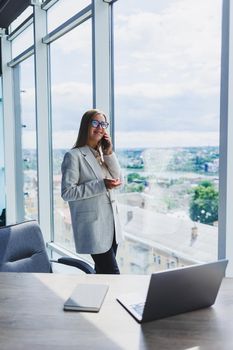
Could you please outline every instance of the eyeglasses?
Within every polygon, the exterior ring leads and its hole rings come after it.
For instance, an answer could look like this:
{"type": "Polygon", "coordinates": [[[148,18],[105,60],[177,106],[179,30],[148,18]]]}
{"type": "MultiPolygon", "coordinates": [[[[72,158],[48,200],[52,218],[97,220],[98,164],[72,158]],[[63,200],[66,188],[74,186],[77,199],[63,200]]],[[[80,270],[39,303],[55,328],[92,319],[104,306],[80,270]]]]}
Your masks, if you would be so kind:
{"type": "Polygon", "coordinates": [[[109,124],[108,122],[101,121],[95,120],[91,120],[91,123],[92,127],[96,128],[100,126],[104,129],[107,129],[109,124]]]}

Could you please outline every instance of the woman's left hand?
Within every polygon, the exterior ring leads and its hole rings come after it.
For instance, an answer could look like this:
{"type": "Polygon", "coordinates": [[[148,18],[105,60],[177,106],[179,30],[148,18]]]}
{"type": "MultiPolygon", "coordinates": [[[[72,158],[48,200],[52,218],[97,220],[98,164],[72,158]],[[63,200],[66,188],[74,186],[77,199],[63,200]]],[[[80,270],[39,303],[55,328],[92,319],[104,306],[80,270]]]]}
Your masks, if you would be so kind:
{"type": "Polygon", "coordinates": [[[107,189],[112,189],[116,188],[122,184],[121,180],[119,178],[117,179],[109,179],[105,178],[104,181],[105,185],[107,189]]]}

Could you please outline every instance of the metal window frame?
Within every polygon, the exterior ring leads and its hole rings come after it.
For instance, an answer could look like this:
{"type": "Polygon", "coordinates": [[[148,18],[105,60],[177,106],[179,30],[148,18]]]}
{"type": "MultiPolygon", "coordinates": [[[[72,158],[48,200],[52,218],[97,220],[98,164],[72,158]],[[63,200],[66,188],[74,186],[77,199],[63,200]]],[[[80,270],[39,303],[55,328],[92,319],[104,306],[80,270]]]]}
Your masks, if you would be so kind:
{"type": "Polygon", "coordinates": [[[34,15],[34,46],[35,68],[35,85],[36,107],[37,148],[37,158],[38,180],[38,215],[39,221],[45,240],[49,241],[53,239],[53,198],[52,194],[53,190],[52,165],[52,161],[51,157],[52,153],[51,124],[50,101],[50,85],[49,62],[49,57],[48,46],[42,42],[42,38],[46,35],[47,27],[47,13],[41,7],[40,3],[35,3],[33,11],[34,15]]]}
{"type": "Polygon", "coordinates": [[[17,221],[20,222],[24,221],[25,217],[24,196],[24,178],[23,169],[22,134],[22,127],[20,99],[20,67],[18,63],[12,70],[13,76],[14,98],[14,109],[15,131],[15,159],[17,172],[16,183],[17,195],[16,199],[17,215],[17,221]]]}
{"type": "Polygon", "coordinates": [[[66,21],[61,25],[54,30],[53,31],[42,38],[42,42],[45,44],[49,44],[59,38],[73,29],[77,26],[84,22],[92,17],[92,7],[93,6],[89,5],[88,6],[66,21]]]}
{"type": "Polygon", "coordinates": [[[34,54],[34,45],[31,46],[27,49],[14,58],[14,59],[7,63],[8,66],[12,68],[16,66],[16,65],[20,63],[34,54]]]}
{"type": "Polygon", "coordinates": [[[113,10],[113,6],[110,6],[110,90],[110,105],[111,125],[110,124],[112,139],[113,145],[114,150],[115,148],[115,94],[114,65],[114,33],[113,10]]]}
{"type": "Polygon", "coordinates": [[[112,117],[112,91],[111,76],[112,72],[111,65],[111,15],[110,8],[109,4],[104,2],[101,0],[93,0],[93,72],[94,94],[94,102],[93,100],[94,107],[104,111],[109,117],[111,131],[113,122],[112,117]]]}
{"type": "Polygon", "coordinates": [[[232,99],[233,87],[233,43],[230,35],[233,33],[233,8],[230,0],[223,0],[222,13],[222,41],[221,64],[221,84],[220,107],[220,137],[219,180],[219,225],[218,248],[218,255],[219,259],[228,258],[229,262],[226,272],[226,276],[233,276],[233,237],[232,233],[233,221],[233,200],[233,185],[232,181],[233,175],[233,160],[231,154],[233,146],[233,141],[232,137],[233,131],[233,103],[232,99]]]}
{"type": "Polygon", "coordinates": [[[32,24],[33,24],[33,19],[34,17],[32,13],[28,18],[21,23],[17,28],[8,35],[7,39],[10,41],[12,41],[26,29],[32,24]]]}
{"type": "Polygon", "coordinates": [[[60,0],[47,0],[45,1],[44,1],[41,7],[43,10],[47,10],[53,6],[53,5],[59,1],[60,0]]]}
{"type": "Polygon", "coordinates": [[[8,62],[11,58],[11,42],[7,41],[7,36],[4,29],[1,30],[2,60],[2,80],[3,112],[3,121],[4,143],[4,151],[5,173],[5,181],[6,203],[6,218],[7,224],[11,224],[18,221],[17,194],[17,170],[16,165],[15,142],[15,137],[16,133],[15,126],[15,113],[13,82],[13,73],[12,68],[8,66],[8,62]]]}
{"type": "Polygon", "coordinates": [[[113,16],[113,6],[112,6],[117,0],[101,0],[109,6],[109,43],[110,47],[109,48],[110,62],[110,66],[109,87],[110,85],[109,97],[110,101],[109,106],[109,116],[111,121],[110,126],[110,133],[112,136],[113,147],[115,150],[115,101],[114,94],[115,96],[114,87],[114,37],[113,16]]]}

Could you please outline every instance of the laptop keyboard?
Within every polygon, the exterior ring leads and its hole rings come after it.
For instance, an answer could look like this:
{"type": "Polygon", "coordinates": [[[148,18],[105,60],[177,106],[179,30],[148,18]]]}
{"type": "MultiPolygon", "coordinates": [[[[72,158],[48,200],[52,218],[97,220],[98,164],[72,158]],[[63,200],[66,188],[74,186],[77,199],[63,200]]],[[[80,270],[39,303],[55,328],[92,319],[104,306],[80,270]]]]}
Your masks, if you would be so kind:
{"type": "Polygon", "coordinates": [[[142,303],[132,304],[131,305],[131,306],[133,309],[134,310],[140,315],[142,316],[145,304],[145,302],[140,302],[142,303]]]}

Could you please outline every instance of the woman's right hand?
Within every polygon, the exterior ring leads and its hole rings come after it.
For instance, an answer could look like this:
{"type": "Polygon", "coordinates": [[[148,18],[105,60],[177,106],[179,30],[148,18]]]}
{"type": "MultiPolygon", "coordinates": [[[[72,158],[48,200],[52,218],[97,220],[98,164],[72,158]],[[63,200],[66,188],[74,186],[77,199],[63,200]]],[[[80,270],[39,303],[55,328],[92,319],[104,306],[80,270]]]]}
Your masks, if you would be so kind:
{"type": "Polygon", "coordinates": [[[106,132],[105,132],[101,140],[101,142],[102,150],[104,155],[108,155],[112,154],[113,148],[113,147],[110,135],[106,132]]]}
{"type": "Polygon", "coordinates": [[[109,179],[105,178],[104,180],[105,186],[107,189],[112,189],[117,187],[121,185],[122,183],[119,178],[117,179],[109,179]]]}

